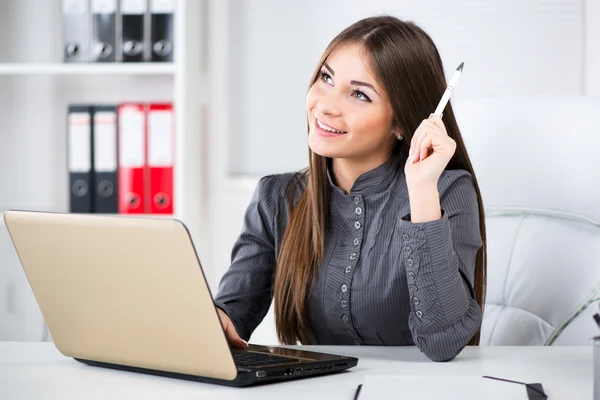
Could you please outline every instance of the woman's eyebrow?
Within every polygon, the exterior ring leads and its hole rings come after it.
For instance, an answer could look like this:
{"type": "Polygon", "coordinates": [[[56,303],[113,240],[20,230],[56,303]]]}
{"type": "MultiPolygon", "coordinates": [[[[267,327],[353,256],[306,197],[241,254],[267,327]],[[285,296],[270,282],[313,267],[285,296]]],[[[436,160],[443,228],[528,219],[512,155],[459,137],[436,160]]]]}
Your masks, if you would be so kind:
{"type": "Polygon", "coordinates": [[[379,94],[375,88],[374,87],[374,86],[368,83],[363,82],[359,81],[351,80],[350,83],[355,85],[364,86],[371,88],[376,93],[379,95],[379,94]]]}
{"type": "MultiPolygon", "coordinates": [[[[351,80],[350,83],[351,84],[355,85],[368,87],[372,89],[375,93],[379,95],[378,91],[374,88],[374,86],[368,83],[354,80],[351,80]]],[[[325,62],[324,61],[323,66],[332,74],[330,75],[335,76],[335,73],[333,69],[325,62]]]]}
{"type": "Polygon", "coordinates": [[[325,64],[323,64],[326,69],[330,72],[332,76],[335,76],[335,73],[331,67],[325,62],[323,63],[325,64]]]}

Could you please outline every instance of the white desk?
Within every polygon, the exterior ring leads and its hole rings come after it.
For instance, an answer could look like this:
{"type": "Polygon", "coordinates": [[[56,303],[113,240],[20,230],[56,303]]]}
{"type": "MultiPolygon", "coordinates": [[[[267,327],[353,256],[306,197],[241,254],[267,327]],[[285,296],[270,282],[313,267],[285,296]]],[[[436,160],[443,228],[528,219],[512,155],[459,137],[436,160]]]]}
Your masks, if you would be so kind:
{"type": "MultiPolygon", "coordinates": [[[[352,400],[357,386],[367,374],[442,375],[475,376],[487,375],[530,382],[541,382],[550,399],[572,399],[585,400],[593,398],[592,359],[592,347],[489,347],[467,348],[455,359],[447,363],[435,363],[430,361],[414,347],[323,347],[305,346],[306,349],[350,355],[360,357],[358,366],[340,374],[311,378],[247,388],[234,388],[88,366],[61,355],[51,343],[22,343],[0,342],[0,399],[128,399],[133,398],[156,399],[187,399],[202,400],[213,399],[226,400],[256,398],[264,399],[305,400],[329,399],[352,400]]],[[[399,388],[398,399],[411,398],[410,393],[405,393],[399,388]]]]}

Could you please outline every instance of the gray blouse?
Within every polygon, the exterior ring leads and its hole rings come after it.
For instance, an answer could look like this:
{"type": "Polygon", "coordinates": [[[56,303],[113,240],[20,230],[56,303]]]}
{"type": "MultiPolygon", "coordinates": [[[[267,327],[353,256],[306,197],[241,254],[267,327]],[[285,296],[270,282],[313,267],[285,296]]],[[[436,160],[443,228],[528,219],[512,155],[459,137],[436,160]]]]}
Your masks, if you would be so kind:
{"type": "MultiPolygon", "coordinates": [[[[329,176],[331,220],[326,232],[324,259],[317,276],[317,286],[308,299],[308,309],[311,344],[330,345],[415,345],[433,361],[444,361],[454,358],[464,347],[480,327],[483,315],[474,295],[474,275],[476,252],[482,245],[479,227],[478,205],[471,174],[464,170],[445,170],[438,181],[442,218],[432,222],[414,223],[410,222],[410,207],[403,167],[398,160],[391,160],[358,177],[348,195],[332,183],[329,176]]],[[[274,270],[288,215],[286,188],[296,173],[270,175],[261,178],[246,212],[242,231],[232,250],[232,263],[222,278],[214,304],[227,313],[242,339],[248,340],[271,306],[274,270]]]]}

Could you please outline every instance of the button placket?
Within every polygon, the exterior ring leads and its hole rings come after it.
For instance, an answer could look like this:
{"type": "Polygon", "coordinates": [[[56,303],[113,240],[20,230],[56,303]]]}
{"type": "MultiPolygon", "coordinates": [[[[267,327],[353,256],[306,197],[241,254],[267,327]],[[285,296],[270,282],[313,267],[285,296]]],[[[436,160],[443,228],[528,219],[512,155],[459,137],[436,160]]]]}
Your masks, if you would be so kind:
{"type": "Polygon", "coordinates": [[[352,336],[354,341],[360,343],[353,333],[349,307],[349,300],[352,277],[359,258],[360,245],[362,241],[364,218],[364,207],[362,203],[362,198],[354,195],[352,207],[352,220],[350,220],[352,224],[352,230],[354,234],[352,237],[350,246],[351,250],[348,256],[348,265],[344,268],[345,276],[344,282],[341,287],[342,299],[339,304],[340,304],[342,311],[340,318],[346,324],[348,331],[352,336]]]}

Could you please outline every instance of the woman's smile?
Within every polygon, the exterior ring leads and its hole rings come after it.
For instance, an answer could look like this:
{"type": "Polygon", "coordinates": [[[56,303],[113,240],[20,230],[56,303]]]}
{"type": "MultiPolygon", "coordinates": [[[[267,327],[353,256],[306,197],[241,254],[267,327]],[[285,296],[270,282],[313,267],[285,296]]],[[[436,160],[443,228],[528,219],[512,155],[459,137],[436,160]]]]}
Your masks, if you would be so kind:
{"type": "Polygon", "coordinates": [[[330,126],[315,118],[315,122],[314,126],[315,132],[322,136],[329,137],[338,137],[347,134],[347,132],[345,132],[330,126]]]}

